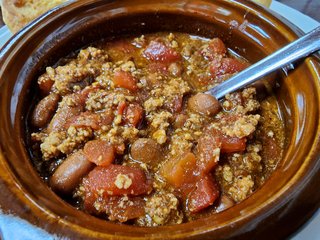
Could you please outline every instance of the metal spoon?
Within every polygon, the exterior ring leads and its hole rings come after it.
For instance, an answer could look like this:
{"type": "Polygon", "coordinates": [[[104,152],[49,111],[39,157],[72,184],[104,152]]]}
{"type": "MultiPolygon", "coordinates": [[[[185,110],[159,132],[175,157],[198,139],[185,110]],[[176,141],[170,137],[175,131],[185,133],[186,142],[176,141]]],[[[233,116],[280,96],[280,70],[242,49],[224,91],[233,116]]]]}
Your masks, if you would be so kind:
{"type": "Polygon", "coordinates": [[[313,53],[320,50],[320,27],[318,27],[311,31],[300,38],[280,49],[275,52],[267,57],[252,65],[248,68],[244,70],[222,83],[213,88],[209,89],[206,93],[211,95],[218,99],[222,98],[227,94],[234,91],[239,89],[254,82],[264,76],[295,61],[299,59],[304,58],[313,53]]]}

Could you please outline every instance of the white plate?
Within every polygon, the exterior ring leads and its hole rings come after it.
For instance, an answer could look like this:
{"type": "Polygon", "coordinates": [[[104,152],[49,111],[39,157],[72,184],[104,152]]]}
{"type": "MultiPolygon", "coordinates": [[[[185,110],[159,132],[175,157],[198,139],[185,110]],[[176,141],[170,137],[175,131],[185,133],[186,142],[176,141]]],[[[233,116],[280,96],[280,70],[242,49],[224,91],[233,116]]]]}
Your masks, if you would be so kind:
{"type": "MultiPolygon", "coordinates": [[[[47,234],[47,233],[40,229],[31,225],[26,221],[16,217],[9,215],[4,215],[0,213],[0,239],[8,240],[11,239],[55,239],[55,237],[47,234]],[[15,230],[19,229],[18,232],[15,230]]],[[[277,13],[291,22],[305,32],[308,32],[317,27],[320,26],[320,23],[309,17],[283,4],[276,1],[273,1],[270,7],[270,9],[277,13]]],[[[318,210],[316,214],[290,239],[292,240],[315,240],[320,239],[320,210],[318,210]]],[[[3,26],[0,30],[0,48],[9,40],[12,35],[8,30],[7,26],[3,26]]]]}
{"type": "Polygon", "coordinates": [[[0,28],[0,48],[9,40],[12,35],[7,27],[8,26],[4,26],[0,28]]]}

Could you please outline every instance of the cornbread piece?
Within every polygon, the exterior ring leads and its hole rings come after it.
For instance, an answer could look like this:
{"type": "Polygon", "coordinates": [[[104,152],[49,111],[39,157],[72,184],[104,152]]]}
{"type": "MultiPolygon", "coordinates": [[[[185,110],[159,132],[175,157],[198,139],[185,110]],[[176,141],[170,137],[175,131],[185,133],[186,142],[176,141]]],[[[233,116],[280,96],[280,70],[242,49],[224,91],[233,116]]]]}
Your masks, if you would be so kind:
{"type": "Polygon", "coordinates": [[[14,33],[18,31],[27,24],[42,14],[56,6],[68,0],[43,0],[39,1],[33,0],[2,0],[2,4],[1,6],[3,18],[4,21],[10,30],[14,33]]]}

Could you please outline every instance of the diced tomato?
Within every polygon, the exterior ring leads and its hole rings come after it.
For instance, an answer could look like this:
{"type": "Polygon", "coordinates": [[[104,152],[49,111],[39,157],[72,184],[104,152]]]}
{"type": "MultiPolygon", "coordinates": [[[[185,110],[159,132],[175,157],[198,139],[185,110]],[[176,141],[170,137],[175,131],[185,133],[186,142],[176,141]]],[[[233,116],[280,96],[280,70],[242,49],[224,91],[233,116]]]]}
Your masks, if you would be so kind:
{"type": "Polygon", "coordinates": [[[101,128],[101,126],[105,125],[109,125],[111,124],[113,120],[113,116],[110,114],[100,114],[89,112],[84,112],[79,115],[71,118],[66,121],[65,126],[67,129],[71,126],[78,127],[90,127],[94,130],[97,130],[101,128]]]}
{"type": "Polygon", "coordinates": [[[226,48],[224,44],[221,39],[217,38],[213,38],[213,39],[209,41],[208,48],[201,52],[202,55],[210,60],[212,60],[218,55],[225,55],[226,53],[226,48]]]}
{"type": "Polygon", "coordinates": [[[143,117],[143,111],[142,107],[138,104],[129,104],[125,109],[123,115],[124,121],[128,124],[133,126],[137,126],[141,121],[143,117]]]}
{"type": "MultiPolygon", "coordinates": [[[[246,148],[246,138],[242,138],[232,137],[225,135],[220,131],[217,129],[211,129],[206,133],[210,136],[211,134],[211,137],[207,137],[207,140],[208,139],[212,138],[216,140],[211,140],[213,146],[215,145],[214,141],[216,141],[220,143],[221,153],[226,153],[241,152],[245,150],[246,148]]],[[[230,120],[235,118],[238,116],[233,115],[229,115],[225,118],[230,120]]],[[[206,143],[206,140],[204,145],[202,143],[200,147],[205,149],[206,147],[210,145],[210,143],[206,143]]],[[[209,146],[207,150],[208,154],[212,153],[212,149],[210,150],[209,146]]],[[[199,141],[203,140],[201,139],[201,137],[199,141]]]]}
{"type": "Polygon", "coordinates": [[[210,69],[209,67],[210,73],[213,78],[219,76],[226,74],[231,74],[242,71],[243,70],[247,67],[248,67],[248,64],[234,58],[222,58],[221,60],[215,59],[214,58],[210,64],[210,69]]]}
{"type": "Polygon", "coordinates": [[[217,54],[222,55],[226,54],[227,51],[226,50],[225,44],[223,42],[220,38],[213,38],[213,39],[209,41],[209,48],[213,53],[217,54]]]}
{"type": "Polygon", "coordinates": [[[217,58],[213,58],[212,60],[211,58],[209,70],[210,72],[211,78],[215,78],[219,73],[219,71],[221,64],[221,59],[217,58]]]}
{"type": "Polygon", "coordinates": [[[189,183],[193,181],[193,176],[197,168],[196,163],[196,158],[194,154],[190,152],[188,152],[183,155],[175,159],[169,159],[169,161],[162,165],[162,167],[160,171],[162,175],[167,181],[169,183],[175,187],[178,188],[180,187],[184,184],[189,183]]]}
{"type": "Polygon", "coordinates": [[[219,70],[219,66],[213,63],[211,63],[210,66],[209,70],[212,77],[213,78],[215,78],[216,77],[219,70]]]}
{"type": "Polygon", "coordinates": [[[120,70],[120,71],[115,72],[114,76],[113,81],[115,85],[115,86],[128,89],[129,90],[134,92],[135,91],[138,89],[137,84],[137,79],[133,77],[131,73],[120,70]]]}
{"type": "Polygon", "coordinates": [[[204,134],[203,136],[199,138],[197,148],[198,156],[199,160],[197,164],[198,164],[199,168],[201,174],[206,174],[212,170],[218,163],[220,155],[220,148],[222,144],[220,135],[214,134],[204,134]]]}
{"type": "Polygon", "coordinates": [[[44,95],[48,95],[50,92],[54,83],[54,81],[49,78],[42,77],[38,82],[38,84],[42,94],[44,95]]]}
{"type": "Polygon", "coordinates": [[[120,102],[118,106],[117,111],[119,115],[123,115],[124,111],[127,106],[127,105],[125,101],[121,101],[123,102],[120,102]]]}
{"type": "Polygon", "coordinates": [[[85,191],[90,193],[96,195],[103,193],[102,196],[115,196],[126,195],[135,196],[149,193],[152,189],[152,184],[150,180],[146,176],[144,172],[140,169],[133,168],[128,166],[118,165],[114,165],[112,164],[107,167],[98,166],[92,170],[84,180],[83,180],[85,191]]]}
{"type": "Polygon", "coordinates": [[[90,93],[97,91],[100,89],[100,86],[88,86],[83,89],[81,91],[79,95],[79,97],[80,97],[83,104],[85,104],[86,101],[90,93]]]}
{"type": "Polygon", "coordinates": [[[230,74],[232,74],[241,71],[247,67],[247,63],[246,65],[245,63],[233,58],[223,58],[221,61],[221,65],[219,68],[217,75],[230,74]]]}
{"type": "Polygon", "coordinates": [[[106,167],[108,166],[114,161],[115,157],[115,150],[114,146],[107,142],[102,140],[94,140],[87,142],[84,147],[84,152],[88,160],[94,163],[99,166],[103,166],[106,167]]]}
{"type": "Polygon", "coordinates": [[[150,72],[151,73],[155,72],[160,73],[164,75],[168,75],[169,71],[168,73],[168,68],[167,64],[166,64],[159,62],[152,62],[148,64],[148,68],[150,72]]]}
{"type": "Polygon", "coordinates": [[[168,64],[179,60],[181,59],[181,55],[176,51],[170,47],[166,46],[164,43],[157,41],[153,41],[155,40],[151,41],[144,51],[144,56],[148,59],[152,61],[160,62],[168,64]]]}
{"type": "Polygon", "coordinates": [[[174,187],[176,192],[182,199],[186,200],[187,204],[187,210],[193,213],[197,212],[213,204],[218,197],[219,193],[218,187],[212,176],[203,170],[199,169],[202,167],[208,167],[208,169],[212,168],[208,166],[213,162],[206,164],[198,166],[195,155],[191,152],[187,152],[179,158],[169,161],[162,165],[160,171],[161,175],[165,178],[168,183],[174,187]]]}
{"type": "Polygon", "coordinates": [[[246,138],[240,138],[227,136],[223,135],[221,138],[221,152],[224,153],[242,152],[243,151],[246,149],[246,138]]]}
{"type": "Polygon", "coordinates": [[[212,175],[208,175],[198,181],[194,190],[190,192],[190,193],[187,199],[187,205],[188,209],[191,213],[195,213],[200,211],[206,208],[214,203],[215,201],[219,196],[219,191],[218,186],[214,179],[210,176],[212,175]]]}

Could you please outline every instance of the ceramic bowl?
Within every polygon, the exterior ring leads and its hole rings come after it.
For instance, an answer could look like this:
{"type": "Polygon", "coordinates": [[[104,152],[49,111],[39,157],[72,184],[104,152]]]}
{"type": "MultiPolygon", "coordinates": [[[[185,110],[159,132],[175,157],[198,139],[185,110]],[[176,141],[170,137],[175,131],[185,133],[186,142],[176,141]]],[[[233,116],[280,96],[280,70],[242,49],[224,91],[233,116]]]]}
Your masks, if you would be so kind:
{"type": "Polygon", "coordinates": [[[179,31],[207,37],[219,36],[228,46],[251,62],[255,62],[301,35],[300,31],[264,8],[248,1],[198,0],[173,0],[169,1],[157,0],[120,1],[92,0],[83,0],[66,4],[51,11],[30,24],[11,39],[0,52],[0,75],[1,83],[0,101],[1,105],[0,126],[1,149],[0,156],[0,204],[5,212],[11,212],[52,233],[73,239],[98,239],[102,238],[125,239],[231,239],[282,239],[293,233],[318,209],[320,200],[319,182],[320,176],[319,168],[320,128],[319,122],[320,110],[320,63],[316,56],[310,57],[294,65],[294,69],[287,73],[279,72],[279,86],[276,93],[282,112],[286,130],[286,144],[284,156],[276,170],[265,184],[251,196],[239,204],[223,212],[191,222],[179,225],[148,228],[116,224],[90,216],[73,208],[57,196],[42,180],[33,167],[26,145],[27,130],[25,117],[35,94],[37,76],[44,72],[46,66],[54,64],[59,58],[96,40],[106,37],[162,31],[179,31]]]}

